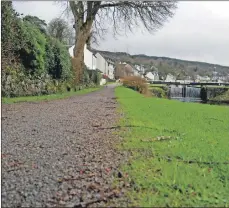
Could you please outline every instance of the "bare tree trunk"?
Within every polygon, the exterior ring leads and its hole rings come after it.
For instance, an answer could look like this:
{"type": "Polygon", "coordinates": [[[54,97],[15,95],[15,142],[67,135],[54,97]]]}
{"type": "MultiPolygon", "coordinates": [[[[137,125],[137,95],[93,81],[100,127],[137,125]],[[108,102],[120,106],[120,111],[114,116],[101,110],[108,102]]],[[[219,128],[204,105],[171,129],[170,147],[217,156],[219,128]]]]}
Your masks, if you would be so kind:
{"type": "Polygon", "coordinates": [[[77,84],[82,83],[83,79],[84,61],[84,47],[87,42],[88,38],[89,38],[92,26],[92,21],[87,21],[87,22],[83,24],[82,28],[79,30],[78,28],[77,30],[75,43],[74,52],[73,68],[76,74],[75,83],[77,84]]]}

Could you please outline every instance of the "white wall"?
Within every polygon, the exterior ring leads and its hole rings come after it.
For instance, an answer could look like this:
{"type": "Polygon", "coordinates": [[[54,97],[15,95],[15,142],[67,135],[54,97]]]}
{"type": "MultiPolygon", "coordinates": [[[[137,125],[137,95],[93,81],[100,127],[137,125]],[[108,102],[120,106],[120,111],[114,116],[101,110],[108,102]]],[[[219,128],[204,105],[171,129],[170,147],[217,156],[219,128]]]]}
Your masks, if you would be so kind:
{"type": "Polygon", "coordinates": [[[74,52],[73,51],[75,46],[73,44],[73,46],[69,48],[69,53],[72,58],[74,56],[74,52]]]}
{"type": "Polygon", "coordinates": [[[106,60],[104,59],[100,53],[96,53],[96,59],[97,57],[96,62],[96,68],[100,70],[103,74],[108,75],[108,64],[106,60]]]}
{"type": "Polygon", "coordinates": [[[158,74],[154,74],[154,81],[159,81],[159,75],[158,74]]]}
{"type": "Polygon", "coordinates": [[[109,63],[108,64],[108,76],[110,79],[114,79],[114,65],[109,63]]]}
{"type": "MultiPolygon", "coordinates": [[[[95,70],[96,68],[96,62],[97,60],[95,56],[93,56],[93,53],[87,49],[86,45],[85,43],[84,50],[84,62],[87,67],[92,70],[95,70]]],[[[73,46],[69,48],[69,53],[71,57],[75,56],[73,55],[74,45],[73,46]]]]}
{"type": "Polygon", "coordinates": [[[154,74],[153,74],[150,72],[149,72],[145,75],[148,79],[153,80],[154,80],[154,74]]]}
{"type": "Polygon", "coordinates": [[[96,58],[93,54],[92,52],[87,49],[86,45],[85,44],[84,51],[84,62],[87,67],[92,70],[95,70],[96,68],[96,63],[97,59],[96,58]]]}
{"type": "Polygon", "coordinates": [[[141,71],[141,67],[139,65],[135,65],[135,68],[139,71],[141,71]]]}
{"type": "Polygon", "coordinates": [[[159,77],[157,73],[148,72],[145,76],[149,79],[154,81],[158,81],[159,79],[159,77]]]}
{"type": "Polygon", "coordinates": [[[136,70],[134,70],[134,76],[140,76],[139,72],[136,70]]]}

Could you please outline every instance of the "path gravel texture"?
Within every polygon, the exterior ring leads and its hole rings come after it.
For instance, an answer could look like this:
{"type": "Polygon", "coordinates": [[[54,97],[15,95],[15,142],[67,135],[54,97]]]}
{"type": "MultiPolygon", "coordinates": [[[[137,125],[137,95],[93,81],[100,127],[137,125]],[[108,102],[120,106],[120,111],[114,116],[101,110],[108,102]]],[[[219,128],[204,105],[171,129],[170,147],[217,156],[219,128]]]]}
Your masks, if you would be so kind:
{"type": "Polygon", "coordinates": [[[124,191],[121,186],[117,187],[113,186],[113,181],[117,174],[120,175],[118,168],[120,164],[125,158],[125,154],[117,151],[114,147],[121,138],[113,133],[118,130],[110,127],[115,126],[118,120],[117,111],[117,104],[114,95],[114,84],[95,92],[84,95],[59,100],[29,103],[7,104],[2,104],[2,153],[1,157],[2,165],[2,207],[72,207],[99,206],[106,206],[110,199],[112,200],[116,197],[122,197],[124,191]]]}

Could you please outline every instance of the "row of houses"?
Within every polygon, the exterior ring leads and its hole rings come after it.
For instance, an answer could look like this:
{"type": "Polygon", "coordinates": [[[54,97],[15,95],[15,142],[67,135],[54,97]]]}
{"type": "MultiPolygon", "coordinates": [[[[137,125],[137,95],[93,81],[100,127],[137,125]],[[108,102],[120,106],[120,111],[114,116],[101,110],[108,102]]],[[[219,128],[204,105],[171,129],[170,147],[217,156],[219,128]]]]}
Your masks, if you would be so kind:
{"type": "MultiPolygon", "coordinates": [[[[91,70],[99,70],[102,74],[107,76],[109,79],[113,80],[117,80],[120,78],[127,76],[140,76],[145,78],[149,80],[159,80],[158,71],[145,73],[146,70],[143,65],[132,65],[125,62],[121,62],[115,63],[110,59],[104,57],[101,53],[97,52],[94,52],[88,49],[86,45],[85,44],[84,51],[84,62],[87,67],[91,70]]],[[[69,48],[69,53],[72,58],[73,56],[74,52],[74,44],[73,46],[69,48]]]]}
{"type": "MultiPolygon", "coordinates": [[[[123,77],[128,76],[139,76],[143,78],[145,78],[149,81],[159,81],[159,77],[158,70],[155,66],[152,66],[148,72],[144,66],[145,65],[136,65],[138,64],[132,65],[131,64],[124,62],[118,62],[114,63],[112,60],[105,57],[100,53],[89,50],[85,44],[84,51],[84,62],[87,67],[91,70],[99,70],[102,74],[107,76],[109,79],[113,80],[117,80],[123,77]]],[[[209,76],[203,76],[197,75],[194,80],[189,76],[188,76],[183,80],[177,80],[175,76],[169,73],[163,80],[167,82],[175,82],[175,81],[188,83],[189,82],[209,82],[213,81],[222,82],[229,82],[229,73],[228,76],[222,77],[217,76],[217,73],[214,73],[214,75],[211,79],[209,76]]],[[[73,52],[74,46],[73,46],[69,48],[69,52],[72,57],[73,57],[73,52]]]]}
{"type": "Polygon", "coordinates": [[[159,79],[158,70],[156,68],[151,71],[147,72],[145,68],[143,66],[137,65],[132,66],[131,64],[128,64],[124,62],[125,63],[120,63],[116,66],[115,71],[115,79],[119,79],[120,77],[129,76],[139,76],[148,80],[149,81],[158,81],[159,79]]]}
{"type": "MultiPolygon", "coordinates": [[[[96,70],[96,69],[100,71],[103,75],[105,75],[110,78],[108,79],[114,80],[114,73],[115,63],[110,60],[105,58],[98,52],[93,52],[87,48],[87,47],[85,44],[84,51],[84,62],[88,69],[92,70],[96,70]]],[[[69,48],[69,53],[72,58],[73,56],[74,52],[74,46],[73,46],[69,48]]]]}

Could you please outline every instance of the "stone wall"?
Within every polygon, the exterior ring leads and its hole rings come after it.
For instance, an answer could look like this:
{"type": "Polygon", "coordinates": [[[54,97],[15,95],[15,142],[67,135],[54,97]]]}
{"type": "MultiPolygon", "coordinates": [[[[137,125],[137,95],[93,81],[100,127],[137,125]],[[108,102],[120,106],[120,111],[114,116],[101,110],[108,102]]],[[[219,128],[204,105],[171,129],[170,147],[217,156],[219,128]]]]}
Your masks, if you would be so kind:
{"type": "Polygon", "coordinates": [[[15,71],[2,71],[1,76],[1,89],[2,97],[8,97],[29,96],[36,95],[49,94],[56,93],[56,92],[61,90],[62,87],[65,92],[67,88],[66,84],[64,87],[62,83],[61,83],[56,80],[51,79],[51,77],[47,74],[43,74],[39,76],[37,76],[25,75],[24,73],[15,71]]]}

